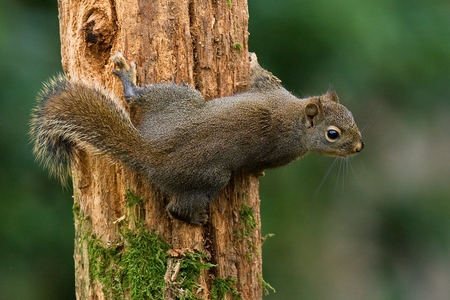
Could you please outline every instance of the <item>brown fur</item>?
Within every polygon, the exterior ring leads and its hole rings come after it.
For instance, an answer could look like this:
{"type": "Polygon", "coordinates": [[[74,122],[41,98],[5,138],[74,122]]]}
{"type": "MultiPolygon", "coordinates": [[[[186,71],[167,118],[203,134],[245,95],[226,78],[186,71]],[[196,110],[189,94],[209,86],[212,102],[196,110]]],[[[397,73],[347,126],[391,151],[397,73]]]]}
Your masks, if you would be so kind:
{"type": "Polygon", "coordinates": [[[61,77],[49,83],[41,94],[31,122],[31,136],[35,143],[34,152],[54,173],[67,174],[67,166],[73,158],[73,149],[77,147],[104,153],[132,168],[147,175],[156,186],[173,195],[175,200],[169,204],[168,211],[174,217],[193,224],[206,223],[208,205],[228,182],[233,172],[242,169],[248,172],[261,173],[264,169],[282,166],[302,157],[312,151],[342,157],[355,154],[363,149],[361,135],[350,112],[341,104],[335,92],[331,89],[324,95],[299,100],[284,89],[277,78],[259,66],[253,54],[251,58],[252,73],[248,92],[228,97],[206,101],[198,91],[187,86],[163,83],[140,87],[136,86],[136,64],[128,65],[121,54],[117,53],[112,59],[119,68],[113,72],[123,81],[124,95],[136,120],[133,124],[115,99],[100,88],[61,77]]]}

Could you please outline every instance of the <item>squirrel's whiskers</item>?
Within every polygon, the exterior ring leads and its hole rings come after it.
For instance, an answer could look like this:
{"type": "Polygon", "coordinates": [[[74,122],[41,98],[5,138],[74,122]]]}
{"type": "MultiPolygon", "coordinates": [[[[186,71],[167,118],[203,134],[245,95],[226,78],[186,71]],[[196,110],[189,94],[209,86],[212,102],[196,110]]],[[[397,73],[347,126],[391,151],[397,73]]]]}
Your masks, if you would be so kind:
{"type": "Polygon", "coordinates": [[[337,162],[339,161],[339,165],[335,179],[334,190],[335,195],[339,189],[339,185],[341,185],[341,193],[344,194],[345,188],[349,183],[350,179],[349,177],[351,172],[358,181],[358,178],[353,168],[352,161],[353,157],[348,156],[346,157],[336,157],[331,164],[323,177],[316,190],[314,195],[314,199],[318,195],[327,179],[328,179],[337,162]]]}

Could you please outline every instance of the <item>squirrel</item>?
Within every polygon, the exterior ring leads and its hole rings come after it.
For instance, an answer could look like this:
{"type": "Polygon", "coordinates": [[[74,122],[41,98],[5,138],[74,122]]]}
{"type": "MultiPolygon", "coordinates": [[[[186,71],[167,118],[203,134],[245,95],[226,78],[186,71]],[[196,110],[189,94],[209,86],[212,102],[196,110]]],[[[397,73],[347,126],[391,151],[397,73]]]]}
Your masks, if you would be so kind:
{"type": "Polygon", "coordinates": [[[264,170],[286,165],[310,152],[318,152],[329,156],[346,157],[360,152],[364,146],[361,134],[350,111],[340,103],[336,92],[331,88],[323,95],[299,99],[282,87],[280,80],[258,64],[255,54],[250,53],[250,64],[251,72],[248,90],[242,93],[206,101],[199,91],[185,84],[157,83],[141,87],[136,85],[136,62],[128,63],[118,51],[112,58],[116,68],[112,72],[122,81],[124,98],[134,116],[133,121],[118,99],[100,87],[61,75],[46,83],[38,96],[38,103],[32,113],[30,135],[34,145],[33,151],[39,161],[62,178],[67,177],[77,149],[87,150],[97,154],[104,154],[134,170],[147,175],[151,183],[174,197],[167,207],[169,216],[196,225],[207,223],[209,205],[230,180],[232,173],[240,170],[261,175],[264,170]]]}

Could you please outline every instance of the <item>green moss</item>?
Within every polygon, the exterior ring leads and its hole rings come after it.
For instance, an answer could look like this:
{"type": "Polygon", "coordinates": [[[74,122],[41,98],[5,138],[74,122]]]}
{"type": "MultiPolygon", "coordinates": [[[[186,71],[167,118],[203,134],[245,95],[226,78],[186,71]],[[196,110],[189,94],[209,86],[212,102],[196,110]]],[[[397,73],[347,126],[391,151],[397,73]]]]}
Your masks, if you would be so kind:
{"type": "Polygon", "coordinates": [[[224,278],[215,278],[212,284],[211,293],[211,299],[214,300],[227,300],[226,295],[229,294],[231,295],[233,299],[238,300],[243,300],[242,296],[238,293],[235,287],[235,285],[237,282],[237,278],[232,277],[231,277],[224,278]]]}
{"type": "Polygon", "coordinates": [[[213,264],[206,262],[206,256],[203,252],[195,251],[193,252],[186,253],[180,262],[180,269],[176,279],[172,284],[179,291],[177,299],[184,300],[201,300],[196,293],[196,292],[200,287],[196,279],[201,275],[201,270],[206,270],[214,266],[213,264]]]}
{"type": "Polygon", "coordinates": [[[72,207],[73,213],[74,213],[74,217],[77,218],[80,216],[81,210],[79,203],[76,201],[75,201],[72,207]]]}
{"type": "Polygon", "coordinates": [[[125,193],[125,197],[126,203],[128,207],[133,207],[131,206],[137,205],[140,207],[144,206],[143,205],[143,197],[138,197],[129,189],[127,189],[125,193]]]}
{"type": "Polygon", "coordinates": [[[241,51],[243,49],[243,45],[239,43],[234,43],[233,46],[233,48],[239,51],[241,51]]]}
{"type": "MultiPolygon", "coordinates": [[[[99,239],[91,235],[87,238],[90,278],[99,282],[107,299],[164,299],[168,288],[172,288],[172,293],[178,300],[189,299],[199,299],[195,293],[199,288],[197,280],[203,270],[214,266],[207,262],[207,258],[204,253],[196,251],[189,252],[176,258],[170,257],[168,252],[171,247],[151,230],[147,229],[143,220],[130,217],[119,223],[123,226],[119,229],[119,237],[116,242],[106,245],[99,239]],[[174,282],[170,282],[170,287],[168,287],[165,278],[170,260],[176,260],[179,264],[179,269],[174,282]],[[129,221],[133,221],[134,229],[129,228],[129,221]]],[[[142,208],[142,198],[137,197],[130,191],[126,191],[127,206],[132,209],[128,212],[132,214],[135,208],[142,208]]],[[[74,208],[74,213],[77,214],[78,209],[74,208]]]]}
{"type": "Polygon", "coordinates": [[[231,0],[226,0],[227,6],[231,7],[233,5],[231,0]]]}
{"type": "MultiPolygon", "coordinates": [[[[246,240],[248,244],[251,248],[246,254],[247,257],[250,261],[253,257],[253,250],[259,251],[252,241],[252,237],[254,236],[255,230],[257,228],[258,224],[255,219],[253,209],[243,202],[240,209],[239,213],[240,217],[239,230],[235,234],[236,238],[242,240],[246,240]]],[[[242,195],[245,197],[245,194],[242,195]]]]}
{"type": "Polygon", "coordinates": [[[241,232],[244,238],[247,238],[254,234],[255,230],[258,225],[258,224],[255,219],[253,209],[249,207],[244,201],[241,206],[240,213],[241,222],[242,226],[241,228],[241,232]]]}
{"type": "MultiPolygon", "coordinates": [[[[239,213],[241,221],[240,223],[241,225],[240,231],[237,236],[246,240],[250,247],[251,247],[257,251],[259,251],[253,243],[251,238],[254,234],[258,224],[254,216],[253,209],[243,202],[239,213]]],[[[275,290],[270,284],[266,282],[260,274],[256,274],[261,283],[264,294],[268,295],[270,290],[275,291],[275,290]]],[[[246,255],[248,259],[252,259],[252,251],[248,251],[246,255]]],[[[263,238],[263,242],[268,238],[273,236],[275,234],[268,234],[263,238]]],[[[245,197],[245,194],[242,195],[245,197]]]]}
{"type": "Polygon", "coordinates": [[[269,233],[265,235],[262,239],[262,244],[264,244],[267,239],[275,236],[275,234],[273,233],[269,233]]]}
{"type": "Polygon", "coordinates": [[[132,223],[130,224],[135,224],[135,226],[141,226],[143,225],[138,223],[144,222],[143,221],[145,215],[145,212],[143,204],[144,202],[144,198],[142,197],[137,197],[130,189],[126,189],[125,196],[126,206],[128,209],[127,213],[128,217],[128,222],[132,223]]]}
{"type": "Polygon", "coordinates": [[[74,203],[72,207],[72,209],[74,216],[75,221],[79,221],[79,222],[83,221],[84,217],[84,216],[79,203],[80,196],[75,190],[74,192],[74,203]]]}
{"type": "Polygon", "coordinates": [[[151,232],[139,228],[134,230],[126,229],[121,234],[121,242],[114,245],[103,245],[102,241],[93,237],[88,242],[88,252],[90,260],[90,275],[92,279],[96,279],[102,284],[103,290],[108,299],[123,299],[124,293],[129,293],[131,299],[164,299],[163,294],[165,288],[164,275],[166,271],[169,246],[157,235],[151,232]]]}
{"type": "Polygon", "coordinates": [[[268,295],[270,293],[270,289],[274,294],[276,291],[268,282],[266,282],[260,274],[257,274],[257,276],[260,281],[261,282],[264,295],[268,295]]]}
{"type": "Polygon", "coordinates": [[[91,233],[91,226],[89,220],[89,216],[85,216],[79,204],[79,198],[75,196],[75,200],[73,205],[72,208],[74,216],[74,220],[77,225],[77,229],[75,233],[76,234],[75,239],[77,239],[77,243],[75,244],[80,247],[85,240],[87,240],[91,233]]]}

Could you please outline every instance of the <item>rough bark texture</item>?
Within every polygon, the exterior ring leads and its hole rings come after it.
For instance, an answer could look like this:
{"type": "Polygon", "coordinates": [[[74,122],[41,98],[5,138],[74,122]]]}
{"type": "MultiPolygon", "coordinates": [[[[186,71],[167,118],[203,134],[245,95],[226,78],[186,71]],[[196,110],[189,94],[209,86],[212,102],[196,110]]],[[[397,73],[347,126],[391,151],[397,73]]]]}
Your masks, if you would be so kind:
{"type": "MultiPolygon", "coordinates": [[[[246,0],[163,0],[159,1],[139,0],[59,0],[61,47],[63,69],[68,75],[99,83],[117,95],[121,96],[121,83],[111,73],[113,65],[109,58],[116,51],[121,51],[127,59],[138,62],[138,84],[173,80],[178,83],[185,82],[201,91],[207,99],[232,94],[245,88],[248,77],[248,13],[246,0]]],[[[77,299],[107,299],[104,286],[92,276],[92,258],[88,250],[90,240],[99,239],[105,246],[119,244],[121,226],[134,227],[122,221],[129,219],[130,210],[126,205],[125,194],[128,189],[144,199],[139,215],[145,222],[145,227],[151,229],[173,248],[172,254],[195,250],[207,253],[210,262],[217,266],[202,270],[196,295],[202,299],[211,299],[211,286],[214,278],[235,278],[234,288],[245,299],[261,299],[261,244],[258,187],[258,179],[251,175],[235,174],[231,181],[211,207],[210,220],[205,226],[196,227],[169,218],[165,210],[170,197],[154,190],[146,178],[104,158],[85,153],[79,153],[77,165],[73,169],[76,237],[75,242],[76,289],[77,299]],[[242,210],[249,208],[257,225],[246,224],[242,210]]],[[[166,282],[168,286],[176,279],[177,271],[176,263],[168,263],[168,268],[175,268],[166,272],[166,282]]],[[[165,292],[165,299],[176,298],[176,293],[165,292]]],[[[124,293],[123,298],[131,297],[129,293],[124,293]]],[[[126,243],[121,251],[128,250],[126,243]]]]}

